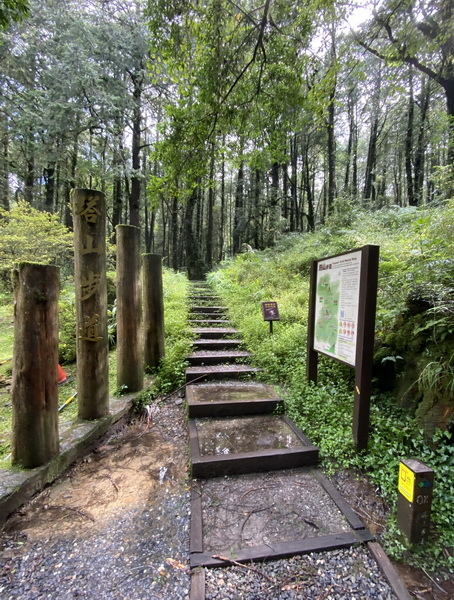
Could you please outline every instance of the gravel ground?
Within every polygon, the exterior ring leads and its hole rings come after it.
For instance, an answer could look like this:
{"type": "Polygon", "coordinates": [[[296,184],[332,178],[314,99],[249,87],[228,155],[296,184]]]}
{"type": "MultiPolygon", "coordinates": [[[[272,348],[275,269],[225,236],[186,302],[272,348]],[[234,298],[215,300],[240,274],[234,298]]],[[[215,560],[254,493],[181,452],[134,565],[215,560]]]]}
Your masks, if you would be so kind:
{"type": "Polygon", "coordinates": [[[10,520],[5,531],[0,534],[0,599],[5,600],[78,599],[187,600],[190,584],[188,563],[189,533],[189,493],[187,483],[187,455],[184,414],[181,407],[171,403],[154,412],[152,424],[139,423],[127,428],[116,438],[104,442],[96,452],[73,468],[55,484],[40,494],[10,520]]]}
{"type": "Polygon", "coordinates": [[[220,569],[206,569],[206,600],[354,600],[395,600],[396,597],[381,574],[377,565],[365,548],[350,548],[321,554],[314,553],[299,557],[266,563],[250,565],[253,570],[244,567],[236,566],[220,569]]]}

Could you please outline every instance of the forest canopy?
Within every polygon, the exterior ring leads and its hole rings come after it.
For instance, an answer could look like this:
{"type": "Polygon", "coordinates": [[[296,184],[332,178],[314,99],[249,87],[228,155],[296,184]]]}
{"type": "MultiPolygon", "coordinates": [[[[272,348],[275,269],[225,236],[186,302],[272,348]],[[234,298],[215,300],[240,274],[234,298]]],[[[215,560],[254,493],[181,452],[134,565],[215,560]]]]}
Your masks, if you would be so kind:
{"type": "MultiPolygon", "coordinates": [[[[250,247],[260,249],[273,245],[282,233],[314,231],[324,223],[339,201],[376,210],[390,206],[426,206],[452,196],[452,129],[453,49],[449,0],[401,2],[386,0],[358,13],[359,4],[317,0],[312,2],[207,0],[152,1],[92,0],[85,1],[31,0],[27,20],[9,23],[0,36],[1,87],[0,106],[0,205],[7,210],[21,199],[37,209],[58,214],[63,223],[70,228],[69,193],[73,187],[98,188],[106,193],[110,234],[120,222],[141,226],[146,250],[162,253],[171,268],[187,267],[191,275],[198,275],[226,257],[250,247]]],[[[25,3],[10,3],[20,10],[25,3]]]]}

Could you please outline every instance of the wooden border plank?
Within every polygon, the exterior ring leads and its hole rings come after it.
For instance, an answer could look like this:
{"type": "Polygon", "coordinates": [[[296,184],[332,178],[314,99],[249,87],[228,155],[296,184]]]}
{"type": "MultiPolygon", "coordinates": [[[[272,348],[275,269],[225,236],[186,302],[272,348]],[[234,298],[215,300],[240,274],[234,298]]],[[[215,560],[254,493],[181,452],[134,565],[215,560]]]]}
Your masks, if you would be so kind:
{"type": "Polygon", "coordinates": [[[281,449],[232,455],[222,455],[197,457],[193,458],[192,467],[192,476],[196,478],[210,478],[219,476],[252,473],[308,466],[313,466],[318,463],[319,455],[319,448],[313,447],[303,447],[283,450],[281,449]]]}
{"type": "Polygon", "coordinates": [[[197,484],[193,484],[191,491],[191,501],[190,528],[190,554],[203,552],[203,531],[202,508],[202,488],[197,484]]]}
{"type": "Polygon", "coordinates": [[[191,572],[191,585],[190,596],[189,600],[205,600],[205,569],[201,568],[202,569],[196,569],[191,572]]]}
{"type": "Polygon", "coordinates": [[[239,549],[232,553],[228,550],[216,552],[211,552],[193,553],[190,558],[190,562],[191,568],[202,566],[211,567],[229,566],[229,562],[220,560],[212,557],[219,555],[232,559],[238,562],[279,560],[283,558],[315,552],[326,551],[349,547],[356,544],[360,544],[368,541],[365,532],[353,532],[344,532],[300,540],[287,542],[279,542],[271,546],[264,545],[239,549]]]}
{"type": "Polygon", "coordinates": [[[320,471],[314,469],[313,472],[314,476],[319,482],[332,499],[336,505],[345,517],[353,530],[367,529],[361,520],[331,481],[320,471]]]}
{"type": "Polygon", "coordinates": [[[189,442],[191,455],[192,463],[197,462],[201,460],[201,458],[198,439],[198,435],[196,425],[194,421],[190,419],[188,423],[189,435],[189,442]]]}
{"type": "Polygon", "coordinates": [[[243,416],[270,413],[274,412],[277,406],[283,405],[283,400],[274,398],[258,399],[244,401],[202,402],[193,401],[191,396],[191,399],[188,398],[188,409],[190,418],[216,417],[227,416],[243,416]]]}
{"type": "Polygon", "coordinates": [[[315,447],[309,439],[301,429],[286,415],[282,415],[282,418],[284,421],[297,436],[309,447],[315,447]]]}
{"type": "Polygon", "coordinates": [[[411,600],[411,596],[395,568],[379,543],[375,542],[368,542],[367,546],[373,557],[379,566],[386,579],[399,600],[411,600]]]}

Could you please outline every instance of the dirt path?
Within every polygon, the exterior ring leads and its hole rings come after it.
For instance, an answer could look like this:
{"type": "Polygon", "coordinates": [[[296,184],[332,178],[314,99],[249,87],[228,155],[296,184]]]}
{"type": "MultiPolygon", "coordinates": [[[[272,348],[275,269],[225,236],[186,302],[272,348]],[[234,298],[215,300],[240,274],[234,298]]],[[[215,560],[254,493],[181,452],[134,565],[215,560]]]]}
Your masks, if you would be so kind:
{"type": "Polygon", "coordinates": [[[186,427],[182,408],[171,401],[154,414],[151,422],[137,422],[108,438],[88,457],[74,466],[57,482],[42,492],[10,519],[0,538],[0,597],[30,599],[53,598],[124,598],[129,600],[143,598],[187,598],[189,583],[187,564],[189,516],[186,427]]]}

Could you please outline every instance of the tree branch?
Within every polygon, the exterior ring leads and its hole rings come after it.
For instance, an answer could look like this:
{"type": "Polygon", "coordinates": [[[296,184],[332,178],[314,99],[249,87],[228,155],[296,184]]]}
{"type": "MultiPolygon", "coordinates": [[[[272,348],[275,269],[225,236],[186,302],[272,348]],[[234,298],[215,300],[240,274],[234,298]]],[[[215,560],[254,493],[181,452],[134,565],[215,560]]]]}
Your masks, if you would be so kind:
{"type": "MultiPolygon", "coordinates": [[[[423,64],[415,57],[407,54],[403,54],[401,50],[397,49],[399,54],[396,58],[404,62],[413,66],[421,72],[427,75],[431,79],[439,83],[445,90],[449,82],[447,79],[443,77],[428,66],[423,64]]],[[[386,62],[390,59],[384,54],[375,48],[374,48],[361,39],[355,34],[355,41],[362,47],[377,57],[386,62]]]]}

